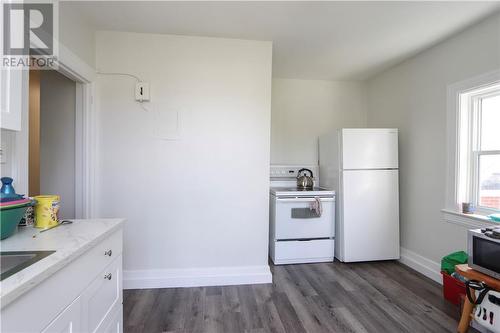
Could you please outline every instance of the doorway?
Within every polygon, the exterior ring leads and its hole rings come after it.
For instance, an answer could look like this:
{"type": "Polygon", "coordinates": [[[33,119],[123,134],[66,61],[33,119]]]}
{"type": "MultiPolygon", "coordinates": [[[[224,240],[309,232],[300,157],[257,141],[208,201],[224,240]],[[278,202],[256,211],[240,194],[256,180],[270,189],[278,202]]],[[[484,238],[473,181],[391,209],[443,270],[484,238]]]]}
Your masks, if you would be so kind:
{"type": "Polygon", "coordinates": [[[77,114],[77,83],[55,70],[31,70],[29,74],[29,185],[28,190],[30,196],[55,194],[61,196],[60,218],[67,219],[78,218],[76,199],[82,195],[77,185],[77,170],[76,165],[78,157],[77,137],[78,133],[77,114]]]}

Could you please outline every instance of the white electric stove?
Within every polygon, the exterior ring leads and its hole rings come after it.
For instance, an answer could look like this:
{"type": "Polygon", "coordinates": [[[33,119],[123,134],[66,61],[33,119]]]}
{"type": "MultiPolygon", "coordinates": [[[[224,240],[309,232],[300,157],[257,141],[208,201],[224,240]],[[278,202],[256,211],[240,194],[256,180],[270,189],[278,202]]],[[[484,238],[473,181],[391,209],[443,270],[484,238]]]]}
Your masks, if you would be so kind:
{"type": "Polygon", "coordinates": [[[335,191],[315,186],[319,183],[319,166],[272,165],[270,175],[270,256],[275,265],[284,264],[327,262],[333,261],[334,256],[335,206],[335,191]],[[306,189],[297,188],[296,183],[297,172],[302,168],[306,168],[312,171],[315,185],[312,189],[306,189]]]}

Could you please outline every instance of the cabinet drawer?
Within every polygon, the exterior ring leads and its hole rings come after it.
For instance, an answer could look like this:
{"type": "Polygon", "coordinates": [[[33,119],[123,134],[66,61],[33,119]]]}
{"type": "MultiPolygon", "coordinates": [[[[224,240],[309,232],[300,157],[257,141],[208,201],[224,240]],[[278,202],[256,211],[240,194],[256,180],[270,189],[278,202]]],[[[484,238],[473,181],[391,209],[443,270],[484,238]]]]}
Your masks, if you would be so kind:
{"type": "Polygon", "coordinates": [[[83,305],[82,312],[82,316],[84,325],[83,332],[95,332],[101,329],[101,325],[106,325],[108,318],[122,308],[122,257],[120,255],[98,275],[81,296],[83,305]]]}
{"type": "Polygon", "coordinates": [[[288,264],[295,263],[320,262],[333,261],[334,251],[334,240],[328,239],[323,240],[293,241],[287,241],[275,242],[275,254],[273,260],[275,264],[288,264]]]}
{"type": "Polygon", "coordinates": [[[94,258],[96,265],[100,271],[110,264],[111,262],[122,254],[122,231],[120,231],[115,233],[106,239],[101,242],[92,250],[92,254],[94,258]]]}

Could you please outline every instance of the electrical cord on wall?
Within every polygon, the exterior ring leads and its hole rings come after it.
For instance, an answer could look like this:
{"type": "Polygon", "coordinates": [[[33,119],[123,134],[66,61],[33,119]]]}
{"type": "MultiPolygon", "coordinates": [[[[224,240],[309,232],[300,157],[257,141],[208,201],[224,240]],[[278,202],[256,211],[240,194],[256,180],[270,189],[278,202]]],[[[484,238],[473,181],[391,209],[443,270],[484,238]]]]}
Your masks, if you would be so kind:
{"type": "MultiPolygon", "coordinates": [[[[97,71],[96,73],[100,75],[119,76],[127,76],[133,78],[139,83],[144,82],[139,77],[133,74],[128,73],[116,72],[103,72],[97,71]]],[[[176,129],[177,135],[176,134],[174,138],[161,137],[159,136],[158,138],[165,141],[174,141],[178,140],[179,122],[179,114],[180,113],[176,112],[176,117],[175,121],[176,125],[176,129]]],[[[139,104],[142,109],[147,112],[151,111],[145,107],[144,108],[143,101],[140,101],[136,100],[139,104]]],[[[152,112],[153,116],[157,118],[157,122],[155,123],[160,123],[158,111],[156,112],[152,112]]]]}
{"type": "MultiPolygon", "coordinates": [[[[113,72],[103,72],[97,71],[96,73],[100,75],[120,76],[127,76],[136,79],[137,83],[139,83],[144,82],[137,76],[129,73],[113,72]]],[[[149,112],[149,110],[143,105],[143,101],[137,101],[136,99],[136,102],[138,102],[140,106],[144,111],[149,112]]]]}

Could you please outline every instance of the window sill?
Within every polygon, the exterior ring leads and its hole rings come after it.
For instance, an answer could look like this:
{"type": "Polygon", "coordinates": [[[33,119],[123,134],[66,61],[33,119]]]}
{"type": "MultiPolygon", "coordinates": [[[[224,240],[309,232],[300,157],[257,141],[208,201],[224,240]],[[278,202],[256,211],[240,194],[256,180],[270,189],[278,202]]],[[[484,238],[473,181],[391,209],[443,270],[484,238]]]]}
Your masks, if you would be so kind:
{"type": "Polygon", "coordinates": [[[500,227],[500,223],[494,222],[485,216],[476,214],[466,214],[447,209],[442,209],[441,211],[443,215],[445,221],[451,223],[459,225],[464,227],[471,228],[480,228],[496,226],[500,227]]]}

